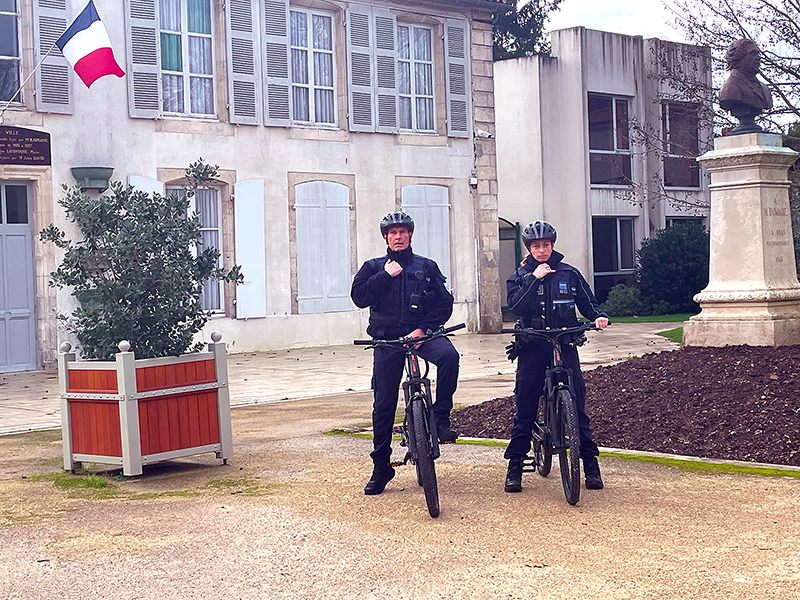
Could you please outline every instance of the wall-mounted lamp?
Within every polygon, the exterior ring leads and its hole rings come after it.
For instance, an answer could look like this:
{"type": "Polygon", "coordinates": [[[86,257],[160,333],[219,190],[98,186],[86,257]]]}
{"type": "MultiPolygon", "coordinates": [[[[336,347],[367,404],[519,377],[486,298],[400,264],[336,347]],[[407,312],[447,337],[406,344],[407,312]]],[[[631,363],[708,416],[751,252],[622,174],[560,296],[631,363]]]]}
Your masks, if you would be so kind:
{"type": "Polygon", "coordinates": [[[91,190],[102,192],[109,188],[109,182],[114,170],[113,168],[105,167],[72,167],[70,170],[77,183],[80,187],[82,191],[91,190]]]}

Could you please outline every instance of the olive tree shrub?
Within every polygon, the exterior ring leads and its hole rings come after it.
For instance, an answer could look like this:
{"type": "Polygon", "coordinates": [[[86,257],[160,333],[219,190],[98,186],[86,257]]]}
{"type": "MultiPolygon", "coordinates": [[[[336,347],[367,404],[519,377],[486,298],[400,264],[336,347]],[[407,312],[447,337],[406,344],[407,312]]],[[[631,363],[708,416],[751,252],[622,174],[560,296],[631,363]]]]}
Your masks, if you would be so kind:
{"type": "Polygon", "coordinates": [[[189,199],[198,187],[215,179],[218,167],[207,165],[202,158],[185,169],[187,196],[149,194],[116,181],[111,184],[111,194],[92,198],[77,187],[69,188],[64,184],[65,197],[59,201],[66,211],[67,219],[75,224],[82,237],[78,242],[67,239],[65,232],[52,224],[40,232],[40,241],[53,243],[64,252],[63,261],[51,275],[51,285],[61,288],[70,287],[80,304],[70,315],[57,316],[79,340],[82,355],[88,358],[109,359],[116,353],[118,341],[129,340],[138,358],[179,355],[189,350],[198,351],[203,344],[192,345],[193,335],[202,329],[211,314],[202,309],[200,300],[203,283],[210,279],[241,284],[242,278],[238,265],[227,271],[217,267],[219,253],[215,248],[202,248],[199,217],[188,213],[189,199]]]}

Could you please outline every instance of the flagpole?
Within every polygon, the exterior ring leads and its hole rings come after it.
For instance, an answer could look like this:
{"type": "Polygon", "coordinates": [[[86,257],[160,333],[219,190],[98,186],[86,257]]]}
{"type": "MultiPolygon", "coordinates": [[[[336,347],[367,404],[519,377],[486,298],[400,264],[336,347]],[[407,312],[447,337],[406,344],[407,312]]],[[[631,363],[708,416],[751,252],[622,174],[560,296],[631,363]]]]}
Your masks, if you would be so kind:
{"type": "Polygon", "coordinates": [[[50,54],[56,48],[56,43],[54,43],[41,59],[21,85],[6,103],[0,111],[0,124],[3,124],[3,116],[14,100],[20,93],[31,78],[50,54]]]}

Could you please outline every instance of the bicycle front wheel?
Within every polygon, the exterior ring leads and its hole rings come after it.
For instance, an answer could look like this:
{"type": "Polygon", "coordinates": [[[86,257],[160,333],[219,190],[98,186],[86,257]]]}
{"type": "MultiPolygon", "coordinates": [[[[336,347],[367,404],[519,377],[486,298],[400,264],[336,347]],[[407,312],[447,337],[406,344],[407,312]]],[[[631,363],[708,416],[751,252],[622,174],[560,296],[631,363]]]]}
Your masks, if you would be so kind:
{"type": "Polygon", "coordinates": [[[437,517],[440,512],[438,490],[428,422],[426,406],[423,399],[412,401],[412,411],[413,425],[417,455],[416,462],[418,481],[423,488],[429,513],[433,517],[437,517]]]}
{"type": "Polygon", "coordinates": [[[552,440],[547,427],[547,401],[544,395],[539,398],[537,414],[537,422],[542,440],[534,442],[534,449],[537,471],[540,476],[544,477],[548,476],[551,470],[552,462],[552,440]]]}
{"type": "Polygon", "coordinates": [[[559,462],[563,487],[567,501],[571,506],[578,502],[580,494],[580,475],[579,448],[580,442],[575,402],[571,393],[567,390],[560,390],[558,393],[556,409],[556,418],[557,444],[559,456],[559,462]]]}

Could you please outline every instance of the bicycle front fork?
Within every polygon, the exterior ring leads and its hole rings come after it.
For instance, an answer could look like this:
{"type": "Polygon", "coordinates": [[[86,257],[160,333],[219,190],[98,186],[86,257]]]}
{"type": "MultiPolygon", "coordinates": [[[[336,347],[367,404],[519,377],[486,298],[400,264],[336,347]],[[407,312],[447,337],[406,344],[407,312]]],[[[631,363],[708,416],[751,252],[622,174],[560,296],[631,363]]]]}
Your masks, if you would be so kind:
{"type": "MultiPolygon", "coordinates": [[[[428,430],[426,437],[430,445],[431,454],[435,460],[440,456],[436,418],[432,408],[430,383],[428,379],[420,379],[416,381],[410,381],[402,383],[405,397],[405,417],[403,430],[405,434],[405,441],[412,459],[416,460],[418,453],[414,428],[413,411],[422,410],[426,416],[424,420],[428,430]]],[[[404,462],[407,462],[408,455],[404,462]]]]}

